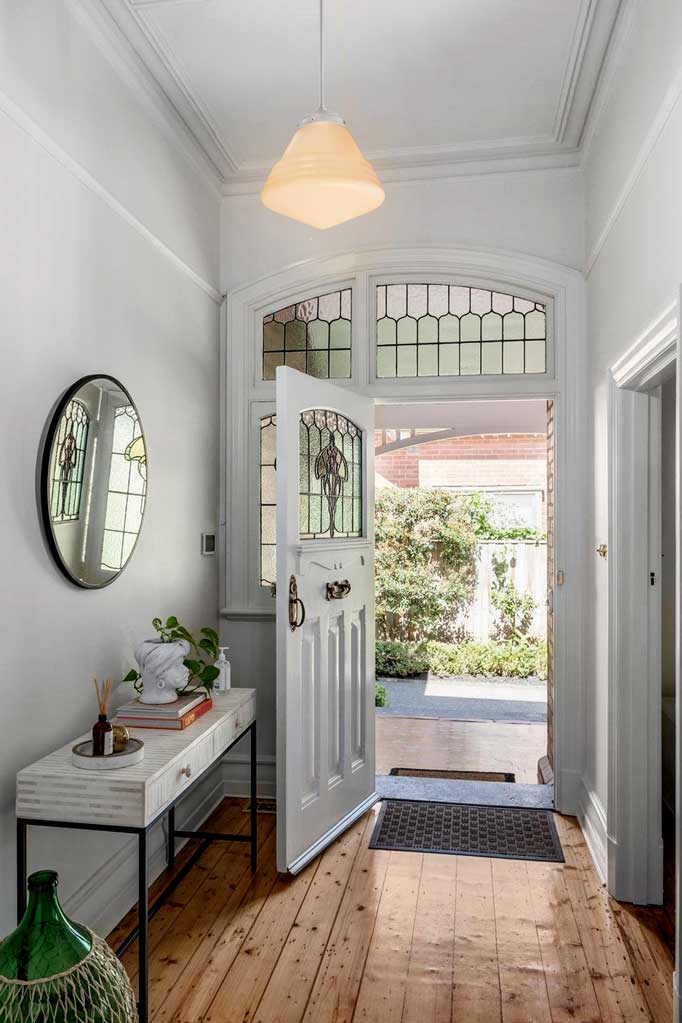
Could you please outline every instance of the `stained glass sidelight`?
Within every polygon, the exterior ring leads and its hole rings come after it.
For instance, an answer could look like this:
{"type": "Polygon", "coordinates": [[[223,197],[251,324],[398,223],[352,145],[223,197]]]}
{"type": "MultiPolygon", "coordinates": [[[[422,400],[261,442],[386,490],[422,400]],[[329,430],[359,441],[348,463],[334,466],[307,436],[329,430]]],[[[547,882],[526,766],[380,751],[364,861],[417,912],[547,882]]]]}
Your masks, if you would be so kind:
{"type": "Polygon", "coordinates": [[[541,374],[546,372],[546,307],[541,303],[504,293],[465,286],[411,283],[380,285],[376,288],[377,311],[376,336],[378,378],[455,376],[463,375],[541,374]]]}
{"type": "Polygon", "coordinates": [[[274,380],[277,366],[286,365],[315,377],[324,378],[346,379],[351,377],[351,320],[352,294],[350,288],[311,298],[289,306],[263,317],[263,353],[262,374],[263,380],[274,380]]]}
{"type": "Polygon", "coordinates": [[[79,519],[90,418],[85,405],[77,399],[72,399],[68,403],[61,417],[56,437],[51,475],[50,512],[53,522],[75,521],[79,519]]]}
{"type": "Polygon", "coordinates": [[[317,409],[301,412],[299,431],[299,534],[302,539],[345,537],[359,537],[362,533],[362,431],[344,416],[328,410],[317,409]]]}
{"type": "Polygon", "coordinates": [[[133,405],[124,405],[116,408],[114,412],[112,449],[105,517],[101,568],[119,571],[127,561],[140,531],[146,495],[146,452],[138,415],[133,405]]]}
{"type": "Polygon", "coordinates": [[[276,415],[271,415],[260,419],[260,585],[271,587],[276,580],[276,415]]]}

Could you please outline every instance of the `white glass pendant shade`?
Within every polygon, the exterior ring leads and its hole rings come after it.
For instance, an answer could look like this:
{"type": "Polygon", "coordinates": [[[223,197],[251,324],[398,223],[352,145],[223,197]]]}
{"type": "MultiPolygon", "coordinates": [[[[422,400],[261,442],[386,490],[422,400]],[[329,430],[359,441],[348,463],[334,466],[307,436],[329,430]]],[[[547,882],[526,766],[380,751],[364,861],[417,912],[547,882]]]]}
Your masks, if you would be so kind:
{"type": "Polygon", "coordinates": [[[273,168],[261,192],[261,198],[264,205],[275,212],[319,229],[325,229],[370,212],[380,206],[384,200],[385,193],[371,164],[365,159],[350,132],[343,122],[333,116],[329,119],[310,119],[300,125],[280,160],[273,168]]]}

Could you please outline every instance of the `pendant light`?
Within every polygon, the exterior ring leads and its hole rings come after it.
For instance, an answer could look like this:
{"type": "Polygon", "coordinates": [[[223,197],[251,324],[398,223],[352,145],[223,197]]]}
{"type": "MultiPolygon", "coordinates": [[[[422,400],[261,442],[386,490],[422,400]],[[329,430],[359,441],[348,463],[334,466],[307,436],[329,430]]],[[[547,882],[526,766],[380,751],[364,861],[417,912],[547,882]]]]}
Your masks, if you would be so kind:
{"type": "Polygon", "coordinates": [[[281,159],[273,167],[261,193],[262,204],[273,211],[316,228],[325,229],[370,212],[380,206],[384,200],[384,191],[371,164],[365,159],[342,118],[326,110],[324,84],[324,0],[320,0],[320,103],[317,111],[302,120],[281,159]]]}

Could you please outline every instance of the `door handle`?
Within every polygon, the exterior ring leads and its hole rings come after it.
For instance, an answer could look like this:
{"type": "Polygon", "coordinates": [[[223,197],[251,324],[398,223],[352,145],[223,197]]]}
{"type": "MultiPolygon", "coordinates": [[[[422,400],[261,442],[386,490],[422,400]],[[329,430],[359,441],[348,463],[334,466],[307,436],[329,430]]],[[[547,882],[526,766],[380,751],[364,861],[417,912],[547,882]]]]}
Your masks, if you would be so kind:
{"type": "Polygon", "coordinates": [[[326,598],[328,601],[337,599],[341,599],[348,595],[351,591],[351,584],[348,579],[329,582],[326,585],[326,598]]]}
{"type": "Polygon", "coordinates": [[[298,596],[296,579],[293,573],[290,578],[289,591],[289,624],[292,632],[301,627],[305,621],[305,608],[302,601],[298,596]],[[300,621],[299,618],[299,608],[300,610],[300,621]]]}

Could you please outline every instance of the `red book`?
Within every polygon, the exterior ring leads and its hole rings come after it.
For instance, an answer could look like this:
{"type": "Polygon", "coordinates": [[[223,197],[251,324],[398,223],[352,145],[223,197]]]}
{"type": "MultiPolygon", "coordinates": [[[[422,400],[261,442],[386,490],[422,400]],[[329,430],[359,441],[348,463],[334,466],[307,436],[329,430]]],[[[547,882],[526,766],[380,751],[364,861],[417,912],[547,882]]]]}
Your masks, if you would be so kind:
{"type": "Polygon", "coordinates": [[[146,728],[180,730],[186,728],[210,710],[213,705],[212,699],[208,698],[178,719],[144,717],[138,718],[131,715],[118,716],[115,722],[134,728],[146,728]]]}

